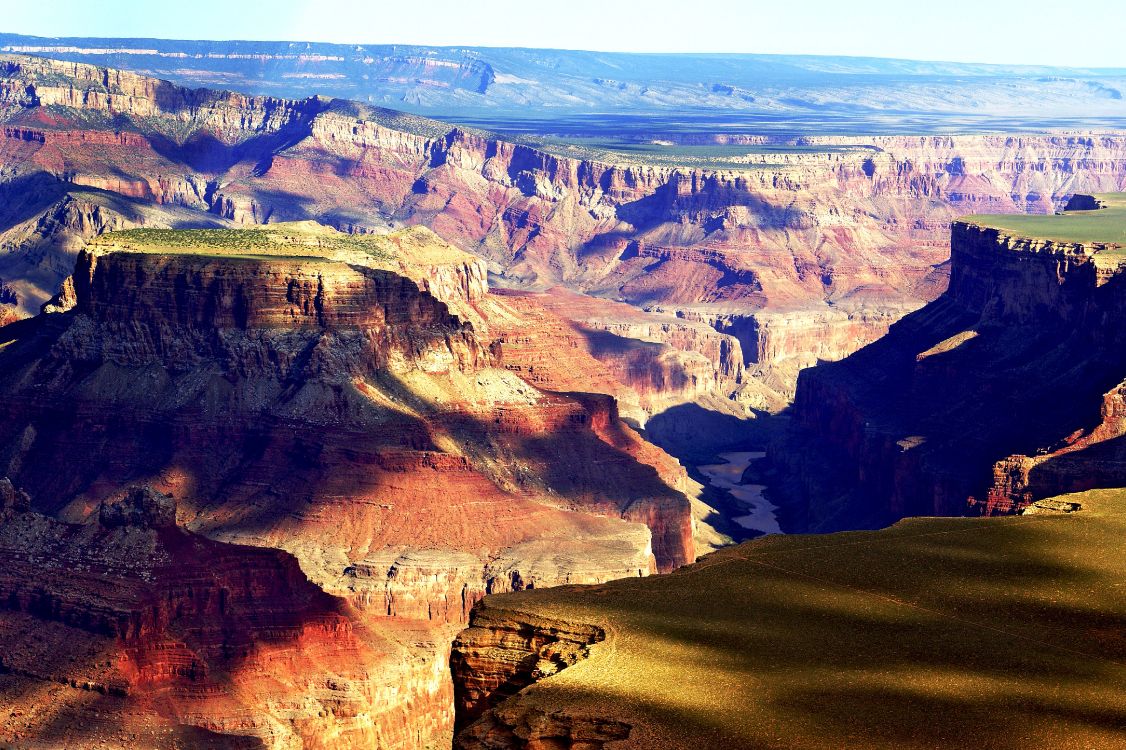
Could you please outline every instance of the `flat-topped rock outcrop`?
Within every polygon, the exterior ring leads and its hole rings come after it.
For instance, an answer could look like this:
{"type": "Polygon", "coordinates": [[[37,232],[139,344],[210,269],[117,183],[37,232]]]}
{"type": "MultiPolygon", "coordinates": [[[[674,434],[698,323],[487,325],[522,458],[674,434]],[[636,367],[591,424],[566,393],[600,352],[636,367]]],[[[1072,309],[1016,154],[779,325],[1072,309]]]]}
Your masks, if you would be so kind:
{"type": "MultiPolygon", "coordinates": [[[[247,230],[134,230],[104,235],[81,253],[72,279],[41,315],[5,328],[0,348],[0,464],[18,486],[28,489],[33,510],[67,524],[96,524],[129,535],[134,528],[165,529],[172,520],[210,544],[250,545],[291,559],[312,590],[347,604],[355,621],[390,640],[413,639],[423,646],[399,649],[371,668],[377,678],[402,687],[357,735],[401,748],[436,739],[451,728],[442,669],[452,627],[464,622],[473,603],[488,593],[569,583],[589,583],[670,570],[695,559],[694,522],[684,467],[624,424],[610,395],[552,390],[557,381],[528,382],[506,367],[502,331],[523,314],[488,294],[483,262],[417,227],[385,235],[347,235],[315,225],[279,225],[247,230]],[[130,507],[110,502],[137,483],[176,497],[174,510],[144,492],[131,494],[130,507]],[[412,708],[414,684],[433,702],[412,708]]],[[[350,733],[327,713],[322,733],[350,733]]],[[[289,687],[280,686],[273,700],[299,700],[289,687]]],[[[15,493],[5,507],[27,506],[15,493]]],[[[172,717],[175,726],[199,724],[172,717]]]]}

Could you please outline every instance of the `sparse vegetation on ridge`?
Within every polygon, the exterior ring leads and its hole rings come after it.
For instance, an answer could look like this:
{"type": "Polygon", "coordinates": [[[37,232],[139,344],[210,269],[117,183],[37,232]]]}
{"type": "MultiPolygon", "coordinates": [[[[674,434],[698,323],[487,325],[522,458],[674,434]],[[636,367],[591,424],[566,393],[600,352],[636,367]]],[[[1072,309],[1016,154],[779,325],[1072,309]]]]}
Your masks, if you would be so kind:
{"type": "Polygon", "coordinates": [[[868,146],[803,145],[784,143],[754,144],[724,143],[683,143],[653,139],[648,140],[594,135],[588,136],[556,136],[508,135],[508,139],[525,144],[550,154],[613,164],[632,163],[650,166],[675,167],[695,167],[707,169],[748,170],[777,168],[785,166],[784,157],[799,155],[815,155],[870,154],[875,150],[868,146]]]}
{"type": "Polygon", "coordinates": [[[248,229],[183,229],[137,228],[107,234],[95,242],[96,246],[122,251],[179,254],[215,255],[225,257],[246,257],[281,256],[311,260],[325,259],[342,252],[360,252],[374,260],[391,260],[394,256],[392,240],[380,235],[350,235],[327,228],[314,229],[306,225],[280,224],[248,229]]]}
{"type": "Polygon", "coordinates": [[[915,518],[881,531],[811,536],[771,536],[718,552],[665,577],[621,580],[593,587],[565,587],[489,597],[482,604],[496,617],[518,624],[522,617],[543,617],[604,627],[611,636],[593,647],[589,658],[533,686],[502,705],[508,717],[539,710],[561,715],[611,718],[632,725],[629,748],[938,748],[1110,748],[1126,744],[1126,601],[1120,592],[1126,569],[1120,543],[1126,531],[1126,490],[1113,488],[1062,497],[1083,507],[1079,513],[990,518],[915,518]]]}
{"type": "Polygon", "coordinates": [[[1020,237],[1070,243],[1126,245],[1126,194],[1120,193],[1094,195],[1102,207],[1097,209],[1072,211],[1044,215],[1020,214],[974,215],[964,217],[962,221],[979,226],[997,229],[1020,237]]]}

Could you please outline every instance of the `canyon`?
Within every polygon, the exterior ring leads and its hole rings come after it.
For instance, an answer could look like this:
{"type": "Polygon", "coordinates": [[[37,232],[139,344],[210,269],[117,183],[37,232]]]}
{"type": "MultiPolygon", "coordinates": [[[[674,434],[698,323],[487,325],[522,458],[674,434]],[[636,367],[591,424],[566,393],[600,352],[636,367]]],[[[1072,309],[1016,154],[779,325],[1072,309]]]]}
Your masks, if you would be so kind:
{"type": "MultiPolygon", "coordinates": [[[[181,86],[131,71],[8,54],[0,59],[0,510],[0,744],[244,747],[561,748],[729,746],[840,747],[874,721],[873,747],[924,747],[955,740],[1005,748],[1022,721],[1063,744],[1105,744],[1121,726],[1118,653],[1121,493],[1090,491],[1124,483],[1120,241],[1043,236],[1010,228],[1016,211],[1055,221],[1119,215],[1126,183],[1126,138],[1114,131],[952,135],[706,135],[736,150],[702,159],[628,157],[575,142],[515,138],[341,99],[292,99],[181,86]],[[816,538],[774,533],[884,527],[909,515],[1010,516],[1003,519],[913,519],[884,530],[816,538]],[[950,675],[939,690],[900,673],[908,661],[950,675]],[[1004,663],[999,676],[978,668],[984,648],[1004,663]],[[926,728],[936,714],[954,716],[943,738],[926,728]],[[1046,673],[1072,691],[1062,696],[1032,678],[1046,673]],[[735,496],[732,507],[715,505],[717,488],[735,496]]],[[[469,87],[483,68],[434,66],[469,87]]]]}
{"type": "Polygon", "coordinates": [[[1074,192],[1126,189],[1122,138],[1114,133],[761,138],[721,165],[673,166],[620,155],[606,162],[569,149],[510,142],[477,130],[340,100],[288,100],[181,87],[134,73],[30,57],[6,56],[0,95],[4,137],[0,149],[6,195],[0,273],[14,314],[30,315],[58,289],[82,244],[103,231],[128,227],[234,226],[311,219],[350,232],[383,232],[404,225],[425,224],[445,240],[483,257],[501,286],[545,293],[556,287],[630,305],[658,316],[643,323],[622,305],[591,312],[581,301],[557,307],[581,326],[598,317],[603,330],[685,352],[648,355],[634,345],[635,366],[614,347],[592,347],[616,371],[638,372],[638,421],[683,402],[740,418],[777,411],[792,400],[798,371],[821,360],[839,359],[881,336],[893,321],[939,296],[948,280],[947,222],[966,212],[1053,211],[1074,192]],[[664,380],[675,395],[653,398],[653,380],[664,380]],[[665,329],[670,316],[684,322],[680,330],[665,329]]]}
{"type": "Polygon", "coordinates": [[[747,481],[747,475],[753,471],[752,465],[765,457],[766,452],[733,452],[723,453],[718,456],[725,463],[699,466],[699,470],[713,487],[730,494],[741,507],[732,516],[732,522],[745,529],[762,534],[783,533],[776,514],[777,508],[765,498],[767,486],[747,481]]]}
{"type": "MultiPolygon", "coordinates": [[[[455,747],[463,750],[553,748],[825,747],[922,748],[968,743],[984,748],[1090,746],[1120,747],[1126,740],[1126,718],[1113,694],[1121,691],[1123,599],[1114,592],[1123,571],[1120,545],[1126,510],[1121,326],[1126,232],[1126,194],[1075,195],[1057,215],[977,215],[952,224],[950,287],[941,297],[891,326],[889,334],[848,357],[801,371],[789,430],[769,445],[768,496],[789,530],[882,529],[817,535],[775,534],[714,552],[664,577],[487,597],[475,606],[451,656],[457,713],[455,747]]],[[[702,467],[708,477],[746,501],[762,504],[762,487],[749,483],[751,453],[728,453],[731,463],[702,467]]]]}

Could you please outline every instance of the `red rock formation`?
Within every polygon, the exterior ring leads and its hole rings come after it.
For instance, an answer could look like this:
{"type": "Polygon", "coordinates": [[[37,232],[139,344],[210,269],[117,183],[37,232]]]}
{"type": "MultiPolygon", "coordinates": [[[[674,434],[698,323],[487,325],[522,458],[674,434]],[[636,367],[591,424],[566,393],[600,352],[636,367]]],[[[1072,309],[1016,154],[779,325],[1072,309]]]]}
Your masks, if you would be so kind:
{"type": "MultiPolygon", "coordinates": [[[[28,398],[15,383],[4,403],[12,416],[8,466],[26,485],[60,499],[50,510],[77,518],[119,481],[138,475],[178,491],[190,513],[190,525],[214,535],[281,545],[323,572],[322,585],[339,586],[343,569],[378,550],[417,547],[464,551],[500,550],[539,538],[545,528],[623,550],[616,572],[648,571],[648,544],[625,525],[607,520],[567,520],[579,509],[650,524],[657,563],[666,570],[692,558],[687,501],[660,478],[683,481],[680,465],[621,426],[610,399],[540,391],[499,369],[501,355],[473,326],[450,311],[483,303],[479,262],[448,248],[447,272],[419,263],[398,272],[329,261],[149,254],[106,246],[83,254],[74,279],[75,308],[35,322],[36,333],[13,349],[12,369],[51,384],[52,400],[28,398]],[[100,435],[89,465],[60,469],[55,465],[91,429],[100,435]],[[312,560],[316,539],[351,551],[349,558],[312,560]],[[342,528],[332,508],[355,519],[342,528]],[[64,402],[74,409],[73,418],[54,412],[64,402]],[[81,384],[95,382],[105,386],[91,393],[81,384]],[[474,516],[489,519],[489,524],[465,523],[474,516]]],[[[475,585],[459,593],[469,602],[489,585],[479,558],[475,585]]],[[[429,253],[399,238],[399,253],[429,253]]]]}
{"type": "MultiPolygon", "coordinates": [[[[204,727],[219,747],[227,734],[258,735],[271,747],[294,734],[344,747],[380,741],[390,747],[418,747],[450,730],[449,689],[442,667],[448,655],[448,624],[464,622],[472,605],[485,594],[565,583],[594,582],[670,569],[693,560],[693,528],[683,467],[622,424],[610,396],[538,388],[507,370],[496,316],[516,312],[488,294],[482,261],[442,243],[426,230],[413,229],[378,240],[388,255],[348,249],[321,257],[253,249],[222,252],[204,247],[160,251],[117,233],[83,251],[72,280],[42,316],[5,328],[0,367],[8,375],[0,399],[0,464],[35,495],[35,508],[65,520],[130,531],[139,515],[167,529],[169,513],[146,503],[121,513],[103,504],[134,481],[176,494],[181,524],[220,542],[286,550],[316,593],[327,591],[349,605],[345,620],[379,636],[375,656],[347,658],[376,682],[334,671],[349,687],[331,709],[301,697],[311,665],[292,664],[293,683],[265,681],[270,663],[250,661],[236,695],[300,704],[302,727],[278,729],[270,717],[236,719],[244,710],[207,688],[210,704],[177,703],[148,710],[135,726],[186,736],[181,726],[204,727]]],[[[170,616],[156,611],[121,631],[115,611],[75,617],[109,639],[166,627],[170,616]]],[[[158,645],[181,669],[150,655],[140,655],[134,682],[194,669],[189,652],[158,645]]],[[[319,661],[318,634],[337,630],[320,626],[287,642],[319,661]]],[[[275,229],[313,244],[337,241],[311,226],[275,229]]],[[[104,686],[111,683],[64,664],[50,674],[104,686]]],[[[133,694],[125,690],[114,711],[133,711],[133,694]]],[[[88,586],[80,580],[71,591],[79,598],[88,586]]],[[[19,616],[37,616],[29,602],[19,616]]],[[[97,641],[98,654],[113,645],[97,641]]],[[[165,747],[170,739],[144,740],[165,747]]]]}
{"type": "MultiPolygon", "coordinates": [[[[315,218],[355,232],[395,223],[426,224],[443,237],[482,254],[515,282],[544,286],[558,282],[712,323],[739,338],[756,386],[746,403],[757,408],[775,408],[789,396],[797,369],[819,359],[837,359],[881,335],[893,319],[939,294],[946,279],[946,230],[949,219],[967,211],[1052,210],[1074,189],[1108,190],[1126,187],[1122,140],[1112,135],[1065,135],[806,138],[800,152],[746,157],[746,170],[703,170],[606,163],[558,156],[414,117],[343,102],[312,99],[297,102],[181,88],[140,76],[79,64],[6,57],[0,100],[8,106],[0,158],[11,175],[47,174],[71,184],[96,186],[145,203],[184,207],[239,223],[315,218]],[[114,128],[105,114],[130,120],[130,128],[114,128]]],[[[625,363],[646,388],[684,387],[665,366],[645,357],[625,363]]],[[[65,266],[44,273],[25,296],[32,307],[47,298],[65,273],[65,266]]],[[[25,278],[38,266],[23,261],[15,270],[0,267],[4,279],[25,278]]],[[[161,225],[170,217],[148,216],[143,223],[161,225]]]]}
{"type": "Polygon", "coordinates": [[[455,690],[456,730],[464,728],[481,717],[484,713],[538,680],[571,666],[586,657],[590,646],[605,639],[605,632],[598,626],[537,616],[529,617],[526,621],[515,623],[509,618],[495,617],[489,607],[479,604],[474,609],[467,629],[463,630],[454,641],[451,664],[455,690]]]}
{"type": "Polygon", "coordinates": [[[440,678],[440,665],[425,649],[400,646],[394,639],[366,628],[346,604],[309,582],[292,556],[282,551],[215,542],[179,529],[172,499],[146,488],[130,490],[123,498],[102,504],[96,520],[86,525],[63,524],[29,510],[29,500],[4,480],[0,485],[0,707],[6,713],[0,740],[23,747],[97,746],[164,747],[180,744],[213,748],[285,747],[297,742],[309,747],[421,747],[419,731],[440,739],[448,688],[440,678]],[[412,658],[431,665],[413,675],[403,674],[402,662],[412,658]],[[406,711],[430,712],[434,722],[410,721],[406,711]],[[387,706],[387,696],[398,694],[398,702],[387,706]]]}
{"type": "Polygon", "coordinates": [[[636,391],[642,413],[640,421],[675,404],[697,401],[712,396],[728,397],[738,390],[744,376],[744,360],[739,341],[733,337],[719,333],[710,325],[654,312],[643,312],[630,305],[579,294],[557,287],[534,297],[536,303],[569,322],[579,345],[606,366],[615,379],[636,391]]]}

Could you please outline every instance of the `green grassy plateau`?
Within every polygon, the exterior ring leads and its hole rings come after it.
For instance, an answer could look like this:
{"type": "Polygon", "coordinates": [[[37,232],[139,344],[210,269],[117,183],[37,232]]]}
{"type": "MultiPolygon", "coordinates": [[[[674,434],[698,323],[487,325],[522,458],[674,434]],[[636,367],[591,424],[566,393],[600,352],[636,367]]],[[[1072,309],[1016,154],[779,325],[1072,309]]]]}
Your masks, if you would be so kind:
{"type": "Polygon", "coordinates": [[[621,720],[634,725],[629,739],[612,747],[626,748],[998,748],[1009,750],[1126,747],[1126,490],[1101,490],[1066,497],[1083,503],[1083,511],[1065,515],[1029,515],[989,519],[913,518],[881,531],[812,536],[772,536],[718,552],[671,575],[584,587],[567,587],[486,598],[484,606],[496,614],[524,612],[605,626],[609,637],[592,648],[590,658],[526,689],[505,705],[621,720]]]}
{"type": "Polygon", "coordinates": [[[1070,211],[1052,215],[1031,215],[1025,214],[1003,215],[976,215],[964,217],[962,221],[986,227],[996,228],[1020,237],[1061,242],[1117,244],[1126,246],[1126,194],[1114,193],[1093,196],[1104,207],[1094,210],[1070,211]]]}
{"type": "Polygon", "coordinates": [[[256,258],[266,256],[283,256],[299,260],[312,260],[336,257],[339,253],[358,252],[377,260],[393,258],[393,243],[384,235],[350,235],[310,222],[294,222],[242,229],[179,229],[139,228],[110,233],[96,241],[93,246],[118,251],[166,254],[190,254],[211,256],[256,258]]]}

